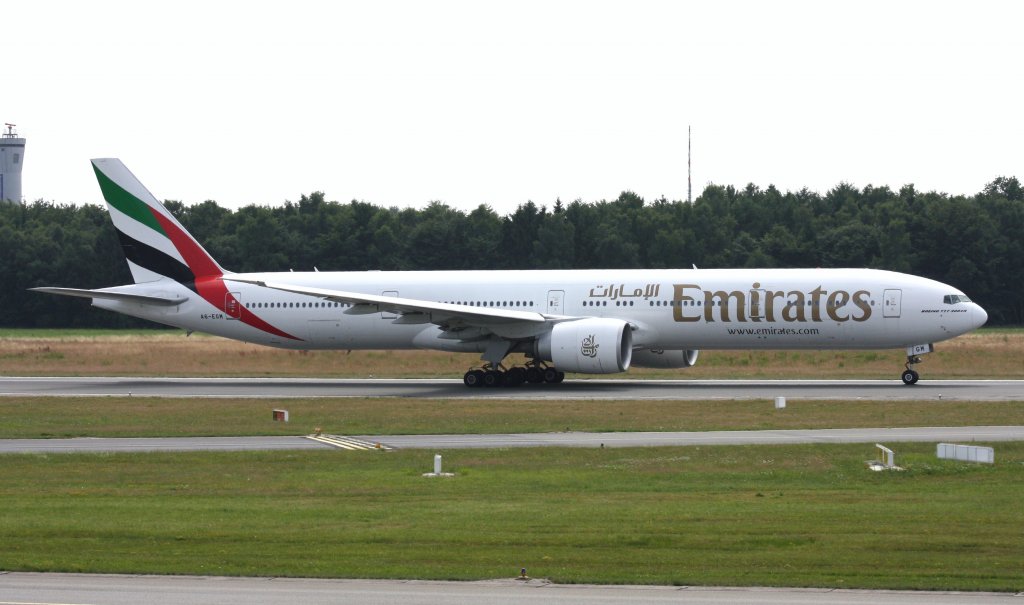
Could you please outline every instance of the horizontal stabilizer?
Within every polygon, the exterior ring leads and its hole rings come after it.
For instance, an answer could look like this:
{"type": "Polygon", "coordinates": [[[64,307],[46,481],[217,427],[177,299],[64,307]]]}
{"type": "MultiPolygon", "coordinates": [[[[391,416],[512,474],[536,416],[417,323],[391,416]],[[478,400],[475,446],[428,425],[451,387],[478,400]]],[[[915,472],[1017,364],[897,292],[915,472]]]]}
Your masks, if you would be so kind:
{"type": "Polygon", "coordinates": [[[111,291],[107,290],[96,290],[54,287],[39,287],[28,289],[33,291],[66,296],[95,299],[104,299],[143,304],[162,306],[172,306],[179,305],[188,300],[188,297],[164,297],[111,291]]]}

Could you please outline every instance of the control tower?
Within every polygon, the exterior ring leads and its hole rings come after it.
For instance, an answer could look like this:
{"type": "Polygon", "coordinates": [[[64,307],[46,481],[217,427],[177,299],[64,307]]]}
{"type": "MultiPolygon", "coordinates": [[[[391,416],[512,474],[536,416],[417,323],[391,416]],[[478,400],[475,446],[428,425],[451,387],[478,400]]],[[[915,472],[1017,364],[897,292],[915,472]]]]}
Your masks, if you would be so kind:
{"type": "Polygon", "coordinates": [[[6,123],[6,131],[0,137],[0,202],[7,201],[22,203],[22,186],[21,175],[26,139],[20,138],[14,130],[15,124],[6,123]]]}

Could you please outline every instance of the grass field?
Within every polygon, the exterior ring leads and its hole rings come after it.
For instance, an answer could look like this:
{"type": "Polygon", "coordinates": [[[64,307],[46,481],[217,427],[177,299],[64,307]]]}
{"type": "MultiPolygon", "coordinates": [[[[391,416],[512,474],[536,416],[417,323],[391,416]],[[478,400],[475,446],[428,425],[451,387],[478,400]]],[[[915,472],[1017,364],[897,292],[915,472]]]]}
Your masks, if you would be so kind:
{"type": "Polygon", "coordinates": [[[771,400],[735,401],[587,401],[419,400],[404,398],[273,399],[224,399],[111,397],[79,398],[0,398],[0,438],[292,435],[310,434],[318,427],[327,433],[357,435],[505,433],[575,431],[683,431],[991,425],[1016,425],[1024,422],[1024,401],[951,402],[947,401],[819,401],[789,400],[786,410],[775,410],[771,400]],[[275,407],[289,410],[291,423],[272,422],[271,412],[275,407]]]}
{"type": "MultiPolygon", "coordinates": [[[[479,362],[479,355],[418,351],[286,351],[195,334],[187,338],[182,331],[84,331],[4,330],[0,332],[0,372],[6,375],[236,376],[371,377],[461,377],[467,368],[479,362]]],[[[696,367],[680,370],[633,369],[623,376],[642,378],[897,378],[906,358],[903,350],[867,351],[703,351],[696,367]]],[[[1024,378],[1024,329],[985,329],[936,345],[936,353],[924,356],[925,363],[918,367],[924,378],[1024,378]]]]}
{"type": "MultiPolygon", "coordinates": [[[[981,466],[934,459],[934,444],[891,444],[906,472],[872,474],[863,463],[878,454],[871,445],[828,445],[602,449],[550,448],[443,452],[453,479],[424,479],[434,452],[287,452],[3,455],[0,485],[0,570],[383,578],[472,579],[510,577],[526,566],[531,576],[570,582],[1024,591],[1024,545],[1020,504],[1024,495],[1024,443],[995,443],[997,465],[981,466]]],[[[0,397],[0,438],[25,437],[305,434],[317,427],[336,434],[392,434],[573,431],[695,430],[990,425],[1022,424],[1024,401],[968,402],[789,401],[786,410],[775,410],[771,401],[549,401],[368,399],[183,399],[124,397],[72,398],[0,397]],[[292,423],[273,423],[270,410],[289,408],[292,423]]],[[[9,375],[339,376],[361,377],[459,376],[478,356],[428,352],[289,352],[183,333],[0,331],[0,372],[9,375]]],[[[706,352],[695,368],[678,371],[631,370],[632,377],[727,378],[896,378],[903,352],[706,352]]],[[[941,344],[920,369],[927,378],[1024,378],[1024,330],[987,330],[941,344]]]]}
{"type": "Polygon", "coordinates": [[[1020,503],[1024,497],[1024,443],[999,443],[994,467],[935,460],[933,444],[894,445],[906,472],[871,473],[863,463],[875,454],[871,445],[837,445],[600,449],[538,449],[445,452],[446,468],[458,473],[452,479],[426,479],[432,457],[424,452],[285,452],[3,456],[4,478],[0,485],[0,568],[8,570],[382,578],[476,579],[510,577],[526,566],[531,576],[566,582],[795,586],[1024,591],[1024,543],[1021,539],[1020,503]]]}

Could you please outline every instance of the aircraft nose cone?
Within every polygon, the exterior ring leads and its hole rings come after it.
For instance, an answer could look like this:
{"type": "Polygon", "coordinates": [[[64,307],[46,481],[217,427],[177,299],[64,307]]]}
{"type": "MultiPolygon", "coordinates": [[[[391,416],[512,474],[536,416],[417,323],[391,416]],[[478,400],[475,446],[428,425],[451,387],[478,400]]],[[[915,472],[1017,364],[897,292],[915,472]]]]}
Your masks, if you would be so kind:
{"type": "Polygon", "coordinates": [[[988,318],[988,314],[980,305],[974,304],[974,311],[972,315],[975,323],[975,328],[981,327],[987,322],[988,318]]]}

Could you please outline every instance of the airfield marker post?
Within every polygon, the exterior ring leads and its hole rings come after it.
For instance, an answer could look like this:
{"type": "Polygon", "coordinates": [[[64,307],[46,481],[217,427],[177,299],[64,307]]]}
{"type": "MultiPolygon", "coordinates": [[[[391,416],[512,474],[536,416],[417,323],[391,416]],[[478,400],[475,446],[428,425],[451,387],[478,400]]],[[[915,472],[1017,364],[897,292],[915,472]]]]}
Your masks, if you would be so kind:
{"type": "Polygon", "coordinates": [[[882,461],[885,468],[892,468],[895,466],[894,459],[894,452],[890,449],[880,444],[875,444],[877,448],[881,451],[882,455],[882,461]]]}

